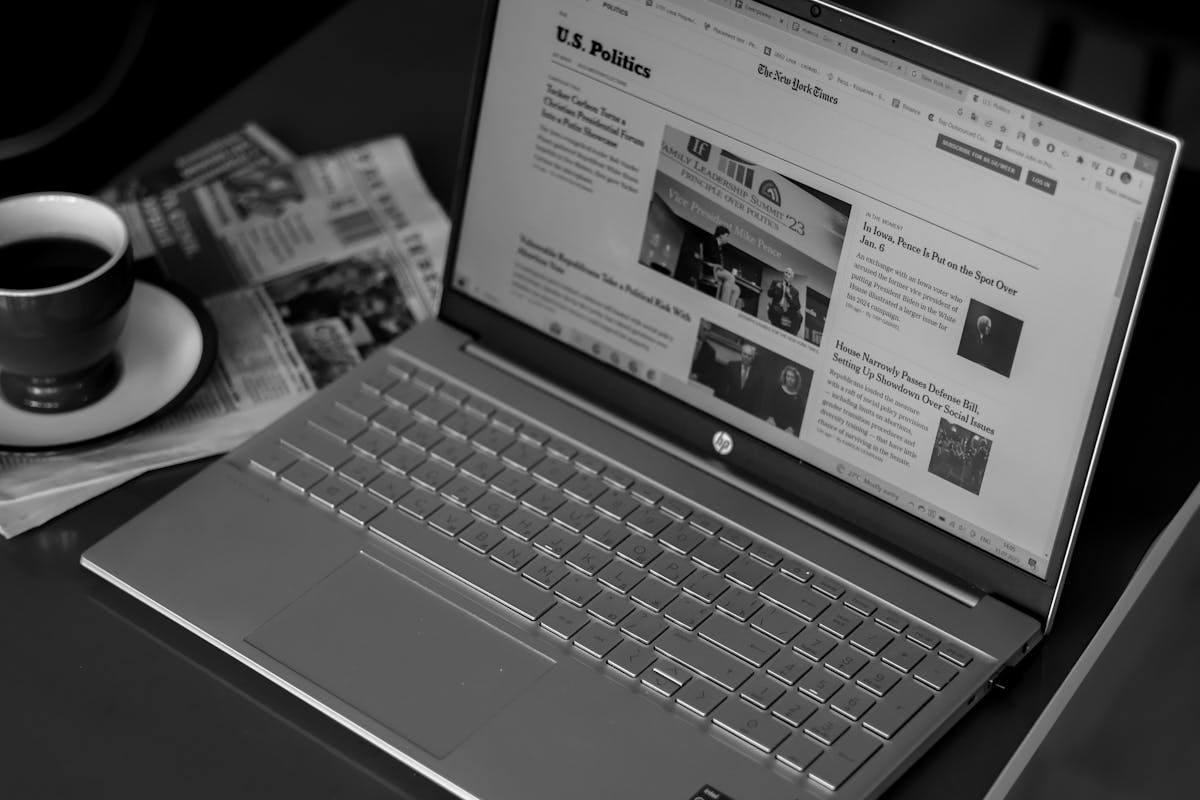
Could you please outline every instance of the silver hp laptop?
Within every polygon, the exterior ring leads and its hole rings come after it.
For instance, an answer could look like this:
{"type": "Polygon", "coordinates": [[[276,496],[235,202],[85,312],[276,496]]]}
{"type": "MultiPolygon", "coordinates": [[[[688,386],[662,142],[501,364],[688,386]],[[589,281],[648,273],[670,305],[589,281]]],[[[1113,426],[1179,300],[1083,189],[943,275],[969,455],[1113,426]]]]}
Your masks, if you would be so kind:
{"type": "Polygon", "coordinates": [[[440,319],[418,327],[87,552],[84,564],[460,796],[493,800],[547,798],[778,799],[876,796],[1049,631],[1180,142],[830,6],[789,2],[505,0],[491,9],[440,319]]]}

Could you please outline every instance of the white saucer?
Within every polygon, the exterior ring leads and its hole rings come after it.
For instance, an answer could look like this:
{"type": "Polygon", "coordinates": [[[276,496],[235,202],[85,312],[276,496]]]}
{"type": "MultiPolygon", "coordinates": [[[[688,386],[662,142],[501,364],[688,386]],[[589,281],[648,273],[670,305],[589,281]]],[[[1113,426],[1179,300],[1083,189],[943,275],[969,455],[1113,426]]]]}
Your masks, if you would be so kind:
{"type": "Polygon", "coordinates": [[[121,377],[111,392],[93,404],[73,411],[58,413],[36,413],[17,408],[0,397],[0,449],[21,450],[40,450],[66,447],[108,436],[142,422],[182,400],[197,388],[213,359],[215,339],[202,307],[193,308],[181,298],[162,286],[140,280],[135,283],[126,325],[116,346],[121,366],[121,377]]]}

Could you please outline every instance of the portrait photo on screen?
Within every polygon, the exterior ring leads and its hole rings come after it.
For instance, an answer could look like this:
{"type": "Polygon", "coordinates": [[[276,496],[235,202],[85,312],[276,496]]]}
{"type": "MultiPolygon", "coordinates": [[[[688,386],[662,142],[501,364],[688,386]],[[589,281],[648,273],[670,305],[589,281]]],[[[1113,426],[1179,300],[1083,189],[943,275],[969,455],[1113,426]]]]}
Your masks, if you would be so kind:
{"type": "Polygon", "coordinates": [[[991,440],[943,417],[940,420],[931,456],[928,471],[976,495],[980,492],[992,444],[991,440]]]}
{"type": "Polygon", "coordinates": [[[728,306],[765,321],[795,337],[819,346],[852,205],[718,146],[700,136],[665,127],[638,262],[728,306]]]}
{"type": "Polygon", "coordinates": [[[1010,375],[1023,325],[1022,321],[976,299],[972,299],[969,304],[958,348],[958,355],[1006,377],[1010,375]]]}
{"type": "Polygon", "coordinates": [[[715,398],[756,417],[791,435],[799,436],[813,376],[812,370],[787,359],[757,343],[705,320],[700,321],[689,377],[692,382],[710,389],[715,398]]]}

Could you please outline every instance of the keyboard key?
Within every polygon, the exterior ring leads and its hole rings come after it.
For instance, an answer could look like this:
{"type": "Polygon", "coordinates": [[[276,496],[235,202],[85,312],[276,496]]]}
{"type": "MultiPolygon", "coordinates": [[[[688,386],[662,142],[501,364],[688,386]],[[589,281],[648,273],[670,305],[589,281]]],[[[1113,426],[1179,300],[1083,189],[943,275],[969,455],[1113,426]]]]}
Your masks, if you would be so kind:
{"type": "Polygon", "coordinates": [[[505,467],[490,482],[493,488],[498,492],[512,499],[516,499],[533,486],[533,481],[526,476],[505,467]]]}
{"type": "Polygon", "coordinates": [[[810,670],[811,666],[800,659],[792,653],[785,651],[780,651],[767,663],[767,674],[776,679],[793,687],[799,679],[810,670]]]}
{"type": "Polygon", "coordinates": [[[741,687],[740,695],[743,699],[762,710],[767,710],[783,695],[785,690],[778,682],[771,680],[764,675],[755,675],[741,687]]]}
{"type": "Polygon", "coordinates": [[[478,432],[471,439],[474,445],[486,454],[492,456],[496,456],[514,442],[515,438],[510,434],[505,432],[494,426],[489,426],[478,432]]]}
{"type": "Polygon", "coordinates": [[[626,598],[603,590],[599,595],[591,600],[587,607],[588,612],[593,616],[610,625],[615,627],[634,610],[633,604],[626,598]]]}
{"type": "Polygon", "coordinates": [[[607,490],[594,501],[596,509],[618,520],[623,520],[642,506],[632,496],[615,490],[607,490]]]}
{"type": "Polygon", "coordinates": [[[885,738],[890,739],[933,697],[933,693],[913,682],[904,681],[873,707],[863,718],[863,726],[885,738]]]}
{"type": "Polygon", "coordinates": [[[667,659],[658,658],[653,666],[654,671],[675,683],[676,685],[682,687],[694,677],[680,665],[667,659]]]}
{"type": "Polygon", "coordinates": [[[385,471],[368,484],[368,488],[372,493],[393,504],[410,491],[413,487],[408,480],[394,473],[385,471]]]}
{"type": "Polygon", "coordinates": [[[418,369],[411,375],[410,379],[413,383],[424,388],[429,391],[437,390],[443,383],[442,379],[436,375],[423,369],[418,369]]]}
{"type": "Polygon", "coordinates": [[[762,667],[779,649],[775,643],[753,630],[721,616],[712,616],[703,622],[696,631],[699,635],[747,661],[757,668],[762,667]]]}
{"type": "Polygon", "coordinates": [[[380,461],[388,467],[402,474],[407,474],[425,462],[424,454],[405,445],[398,445],[382,455],[380,461]]]}
{"type": "Polygon", "coordinates": [[[678,586],[695,568],[686,558],[669,552],[664,552],[649,565],[650,572],[672,586],[678,586]]]}
{"type": "Polygon", "coordinates": [[[804,624],[800,619],[773,605],[767,605],[758,611],[750,620],[751,626],[781,643],[785,644],[789,642],[805,628],[804,624]]]}
{"type": "Polygon", "coordinates": [[[430,460],[409,471],[408,478],[415,484],[433,492],[437,491],[457,474],[449,468],[434,461],[430,460]]]}
{"type": "Polygon", "coordinates": [[[695,629],[712,613],[711,609],[686,596],[677,596],[664,612],[667,619],[690,631],[695,629]]]}
{"type": "Polygon", "coordinates": [[[716,687],[704,680],[697,678],[688,682],[675,696],[675,702],[692,712],[702,717],[707,716],[713,712],[728,696],[716,687]]]}
{"type": "Polygon", "coordinates": [[[581,608],[587,605],[599,592],[599,588],[594,582],[575,573],[570,573],[558,582],[554,588],[554,594],[581,608]]]}
{"type": "Polygon", "coordinates": [[[892,670],[877,664],[873,664],[858,674],[857,683],[872,693],[878,696],[883,696],[900,681],[900,676],[892,670]]]}
{"type": "Polygon", "coordinates": [[[365,421],[359,417],[337,407],[315,412],[308,420],[308,424],[342,443],[347,443],[354,438],[366,428],[365,421]]]}
{"type": "Polygon", "coordinates": [[[393,385],[385,391],[383,397],[400,408],[408,409],[420,402],[428,395],[426,390],[410,382],[404,381],[393,385]]]}
{"type": "Polygon", "coordinates": [[[735,587],[729,587],[716,602],[717,608],[742,622],[748,621],[763,605],[757,595],[742,590],[735,587]]]}
{"type": "Polygon", "coordinates": [[[350,448],[313,428],[301,425],[297,430],[284,434],[281,438],[284,443],[328,469],[333,470],[350,460],[354,454],[350,448]]]}
{"type": "Polygon", "coordinates": [[[653,538],[666,528],[670,521],[665,515],[653,508],[642,506],[625,518],[625,523],[634,530],[646,536],[653,538]]]}
{"type": "Polygon", "coordinates": [[[939,691],[945,687],[958,673],[958,669],[943,659],[929,657],[923,660],[924,661],[913,670],[913,676],[924,683],[939,691]]]}
{"type": "Polygon", "coordinates": [[[927,650],[931,650],[937,647],[940,642],[940,638],[930,630],[922,628],[911,628],[907,634],[908,638],[927,650]]]}
{"type": "Polygon", "coordinates": [[[644,644],[650,644],[660,635],[668,629],[668,625],[661,618],[642,609],[636,609],[621,622],[620,628],[623,633],[644,644]]]}
{"type": "Polygon", "coordinates": [[[765,564],[771,567],[778,565],[783,559],[783,554],[776,548],[761,542],[756,542],[750,546],[748,551],[751,556],[765,564]]]}
{"type": "Polygon", "coordinates": [[[664,551],[657,543],[645,540],[640,537],[632,536],[622,541],[616,550],[617,554],[640,567],[644,568],[664,551]]]}
{"type": "Polygon", "coordinates": [[[647,578],[640,582],[630,594],[630,598],[657,612],[661,612],[678,596],[678,592],[672,588],[654,579],[647,578]]]}
{"type": "Polygon", "coordinates": [[[473,478],[485,483],[490,481],[503,470],[502,465],[493,458],[477,453],[469,458],[460,465],[461,471],[473,478]]]}
{"type": "Polygon", "coordinates": [[[444,439],[432,448],[431,455],[440,461],[450,466],[455,467],[462,463],[476,453],[468,444],[450,439],[444,439]]]}
{"type": "Polygon", "coordinates": [[[583,542],[574,547],[565,557],[565,562],[590,577],[594,576],[606,565],[612,560],[612,556],[606,551],[600,549],[589,543],[583,542]]]}
{"type": "MultiPolygon", "coordinates": [[[[755,544],[755,540],[747,533],[738,529],[728,528],[722,529],[721,525],[710,518],[706,518],[711,521],[711,525],[716,525],[719,531],[719,538],[724,541],[729,545],[740,551],[745,551],[755,544]]],[[[691,521],[694,525],[698,524],[697,518],[693,517],[691,521]]],[[[698,525],[703,529],[707,529],[708,524],[698,525]]]]}
{"type": "Polygon", "coordinates": [[[532,474],[539,479],[555,487],[560,487],[577,473],[572,466],[565,462],[556,458],[544,458],[532,468],[532,474]]]}
{"type": "Polygon", "coordinates": [[[917,646],[902,639],[897,639],[883,651],[883,661],[901,671],[906,673],[910,671],[924,658],[925,652],[917,646]]]}
{"type": "Polygon", "coordinates": [[[521,425],[521,419],[515,415],[505,410],[496,410],[493,414],[493,423],[502,429],[511,433],[516,433],[519,429],[521,425]]]}
{"type": "Polygon", "coordinates": [[[603,472],[603,479],[608,483],[622,490],[628,490],[634,481],[633,477],[622,470],[610,466],[603,472]]]}
{"type": "Polygon", "coordinates": [[[366,421],[388,407],[377,395],[363,390],[357,390],[337,400],[336,404],[339,410],[366,421]]]}
{"type": "Polygon", "coordinates": [[[439,392],[445,399],[457,406],[462,406],[470,395],[462,388],[456,385],[450,384],[445,384],[440,387],[439,392]]]}
{"type": "Polygon", "coordinates": [[[661,510],[679,520],[683,520],[690,516],[693,511],[692,507],[686,503],[676,498],[667,498],[661,501],[660,506],[661,510]]]}
{"type": "Polygon", "coordinates": [[[622,595],[627,595],[644,578],[644,574],[630,565],[620,560],[614,560],[603,568],[596,576],[600,582],[622,595]]]}
{"type": "Polygon", "coordinates": [[[489,554],[490,558],[515,572],[522,570],[536,556],[530,545],[507,537],[503,543],[491,550],[489,554]]]}
{"type": "Polygon", "coordinates": [[[838,599],[846,590],[845,586],[840,583],[829,578],[818,578],[812,582],[812,588],[833,599],[838,599]]]}
{"type": "Polygon", "coordinates": [[[785,559],[780,568],[783,573],[793,579],[802,583],[807,583],[815,574],[802,563],[793,559],[785,559]]]}
{"type": "Polygon", "coordinates": [[[619,643],[624,640],[620,633],[596,621],[588,622],[582,631],[576,634],[573,643],[582,650],[595,658],[602,659],[619,643]]]}
{"type": "Polygon", "coordinates": [[[311,497],[327,508],[333,509],[353,495],[356,490],[354,485],[338,477],[332,476],[327,476],[309,489],[311,497]]]}
{"type": "Polygon", "coordinates": [[[584,537],[607,550],[613,550],[630,535],[627,529],[612,522],[604,519],[596,519],[583,530],[584,537]]]}
{"type": "MultiPolygon", "coordinates": [[[[536,535],[547,527],[546,521],[527,509],[519,508],[504,517],[502,527],[511,534],[523,540],[528,541],[534,539],[536,535]]],[[[509,502],[498,496],[490,493],[481,502],[491,502],[487,498],[496,498],[496,502],[509,502]]],[[[497,510],[502,511],[502,506],[497,510]]],[[[515,508],[516,504],[510,504],[515,508]]]]}
{"type": "Polygon", "coordinates": [[[520,436],[538,446],[543,446],[550,440],[550,434],[538,427],[528,424],[524,424],[520,430],[520,436]]]}
{"type": "Polygon", "coordinates": [[[820,661],[837,645],[837,641],[813,626],[804,632],[792,643],[794,650],[815,661],[820,661]]]}
{"type": "Polygon", "coordinates": [[[580,537],[555,526],[551,526],[546,528],[532,540],[536,546],[558,558],[563,558],[581,541],[580,537]]]}
{"type": "Polygon", "coordinates": [[[470,553],[455,542],[423,525],[417,525],[408,517],[394,509],[389,509],[371,521],[370,528],[411,553],[450,573],[491,598],[531,620],[535,620],[555,604],[549,595],[516,575],[504,571],[470,553]]]}
{"type": "Polygon", "coordinates": [[[852,720],[858,720],[874,705],[875,701],[871,696],[856,688],[847,686],[837,693],[831,705],[837,711],[852,720]]]}
{"type": "Polygon", "coordinates": [[[630,492],[638,499],[649,504],[657,504],[663,498],[663,494],[660,490],[653,486],[636,480],[630,488],[630,492]]]}
{"type": "Polygon", "coordinates": [[[572,501],[566,501],[551,513],[551,519],[569,530],[578,533],[583,531],[591,525],[597,518],[596,513],[589,508],[572,501]]]}
{"type": "Polygon", "coordinates": [[[761,588],[760,593],[763,597],[789,610],[807,621],[813,621],[830,605],[828,601],[816,594],[806,586],[797,583],[776,573],[771,576],[761,588]]]}
{"type": "Polygon", "coordinates": [[[382,470],[376,463],[362,456],[356,456],[341,466],[338,471],[341,476],[355,485],[360,487],[369,483],[381,474],[382,470]]]}
{"type": "Polygon", "coordinates": [[[972,657],[970,653],[964,649],[956,646],[947,644],[942,646],[939,652],[944,658],[961,667],[966,667],[971,663],[972,657]]]}
{"type": "Polygon", "coordinates": [[[876,656],[895,638],[878,626],[867,624],[857,629],[850,638],[850,643],[872,656],[876,656]]]}
{"type": "Polygon", "coordinates": [[[736,691],[752,674],[752,669],[731,656],[727,655],[694,635],[670,628],[656,640],[654,644],[656,650],[679,662],[700,675],[707,678],[728,691],[736,691]]]}
{"type": "Polygon", "coordinates": [[[560,563],[543,555],[537,555],[531,562],[527,564],[522,572],[523,576],[542,588],[549,590],[568,574],[568,569],[560,563]]]}
{"type": "Polygon", "coordinates": [[[495,406],[483,398],[472,396],[465,401],[465,408],[472,413],[485,418],[489,417],[496,411],[495,406]]]}
{"type": "Polygon", "coordinates": [[[455,536],[461,533],[470,526],[474,518],[466,511],[457,509],[451,506],[443,506],[429,516],[428,522],[440,531],[450,536],[455,536]]]}
{"type": "Polygon", "coordinates": [[[900,633],[904,631],[908,623],[906,619],[898,614],[885,610],[877,613],[875,618],[878,623],[888,629],[896,633],[900,633]]]}
{"type": "Polygon", "coordinates": [[[810,768],[809,774],[813,779],[832,790],[840,788],[881,746],[879,742],[867,734],[857,729],[849,732],[833,747],[824,753],[810,768]]]}
{"type": "Polygon", "coordinates": [[[669,678],[653,670],[643,673],[641,683],[657,693],[666,697],[670,697],[680,690],[680,686],[669,678]]]}
{"type": "Polygon", "coordinates": [[[690,594],[709,604],[714,603],[729,586],[720,575],[702,570],[696,570],[682,582],[681,587],[690,594]]]}
{"type": "Polygon", "coordinates": [[[400,376],[389,370],[386,366],[365,376],[362,380],[362,385],[363,390],[371,394],[380,395],[399,381],[400,376]]]}
{"type": "Polygon", "coordinates": [[[824,748],[802,735],[797,733],[790,736],[779,748],[776,753],[776,758],[786,765],[798,771],[802,771],[806,769],[820,756],[824,753],[824,748]]]}
{"type": "Polygon", "coordinates": [[[590,476],[578,473],[562,486],[563,491],[582,502],[589,504],[606,491],[605,485],[599,480],[590,476]]]}
{"type": "Polygon", "coordinates": [[[471,549],[481,554],[487,554],[507,539],[500,531],[493,527],[485,524],[473,524],[459,537],[459,541],[471,549]]]}
{"type": "Polygon", "coordinates": [[[589,622],[588,618],[585,612],[560,603],[556,603],[540,620],[540,624],[548,630],[564,639],[570,639],[589,622]]]}
{"type": "Polygon", "coordinates": [[[869,598],[860,594],[851,594],[843,601],[845,605],[860,614],[868,617],[875,612],[877,608],[877,604],[869,598]]]}
{"type": "Polygon", "coordinates": [[[805,733],[825,745],[831,745],[844,733],[848,730],[849,726],[846,720],[826,709],[821,709],[816,712],[804,723],[803,728],[805,733]]]}
{"type": "Polygon", "coordinates": [[[555,438],[551,438],[546,444],[546,449],[552,454],[566,460],[572,459],[578,451],[573,445],[561,439],[555,438]]]}
{"type": "Polygon", "coordinates": [[[820,707],[808,699],[793,692],[787,692],[773,705],[771,710],[772,714],[793,727],[798,727],[820,707]]]}
{"type": "Polygon", "coordinates": [[[524,472],[528,472],[544,458],[542,450],[525,442],[517,441],[506,448],[499,454],[502,461],[524,472]]]}
{"type": "Polygon", "coordinates": [[[712,719],[715,724],[736,735],[764,752],[770,752],[780,745],[788,735],[790,731],[783,723],[741,701],[731,700],[722,704],[713,712],[712,719]]]}
{"type": "Polygon", "coordinates": [[[261,447],[250,457],[250,465],[271,476],[277,476],[297,460],[297,454],[278,444],[272,444],[265,447],[261,447]]]}
{"type": "Polygon", "coordinates": [[[442,420],[442,428],[459,439],[468,440],[485,427],[487,423],[474,414],[459,411],[442,420]]]}
{"type": "Polygon", "coordinates": [[[690,518],[690,523],[706,533],[711,535],[716,534],[722,530],[722,524],[709,514],[703,513],[694,513],[690,518]]]}
{"type": "Polygon", "coordinates": [[[692,552],[691,557],[699,563],[715,572],[719,572],[723,570],[738,557],[738,552],[714,538],[706,541],[692,552]]]}
{"type": "Polygon", "coordinates": [[[673,522],[659,535],[659,541],[664,545],[678,552],[686,555],[706,539],[705,535],[691,527],[679,522],[673,522]]]}
{"type": "Polygon", "coordinates": [[[389,355],[392,359],[387,362],[387,369],[400,378],[408,379],[412,377],[418,369],[414,363],[408,359],[401,356],[398,351],[389,348],[389,355]]]}
{"type": "Polygon", "coordinates": [[[438,497],[423,489],[415,489],[403,496],[397,505],[401,508],[419,519],[425,519],[444,504],[438,497]]]}
{"type": "Polygon", "coordinates": [[[442,439],[442,435],[437,429],[426,423],[420,422],[405,429],[401,435],[402,441],[422,451],[428,451],[442,439]]]}
{"type": "Polygon", "coordinates": [[[848,637],[862,623],[862,618],[843,606],[834,605],[825,611],[817,620],[821,628],[841,639],[848,637]]]}
{"type": "Polygon", "coordinates": [[[604,470],[606,465],[603,460],[589,453],[581,453],[576,456],[575,463],[584,471],[592,475],[598,475],[604,470]]]}
{"type": "Polygon", "coordinates": [[[360,434],[351,441],[351,446],[357,451],[372,459],[376,459],[389,450],[395,443],[394,437],[377,428],[373,427],[360,434]]]}
{"type": "Polygon", "coordinates": [[[828,702],[838,690],[842,688],[844,684],[840,679],[821,669],[812,669],[798,681],[797,688],[820,703],[828,702]]]}
{"type": "Polygon", "coordinates": [[[445,399],[437,396],[428,396],[410,408],[411,413],[418,418],[426,421],[433,425],[437,425],[456,412],[456,407],[445,399]]]}
{"type": "Polygon", "coordinates": [[[406,429],[416,422],[415,418],[398,408],[389,408],[372,418],[373,426],[392,436],[399,436],[406,429]]]}
{"type": "MultiPolygon", "coordinates": [[[[495,524],[499,524],[518,508],[515,503],[491,492],[487,492],[468,505],[471,511],[486,521],[495,524]]],[[[532,538],[532,534],[527,536],[518,537],[525,540],[532,538]]]]}
{"type": "Polygon", "coordinates": [[[752,591],[756,589],[772,574],[770,569],[743,554],[730,564],[725,573],[728,579],[752,591]]]}
{"type": "Polygon", "coordinates": [[[847,644],[842,643],[825,658],[825,667],[843,678],[850,679],[870,663],[870,659],[847,644]]]}
{"type": "Polygon", "coordinates": [[[364,525],[388,507],[380,500],[359,490],[342,502],[338,507],[339,513],[349,519],[359,524],[364,525]]]}
{"type": "Polygon", "coordinates": [[[555,489],[542,485],[536,485],[525,491],[520,497],[520,502],[543,516],[548,516],[565,502],[565,497],[555,489]]]}
{"type": "Polygon", "coordinates": [[[624,640],[607,656],[606,663],[631,678],[635,678],[648,668],[656,659],[653,651],[632,641],[624,640]]]}

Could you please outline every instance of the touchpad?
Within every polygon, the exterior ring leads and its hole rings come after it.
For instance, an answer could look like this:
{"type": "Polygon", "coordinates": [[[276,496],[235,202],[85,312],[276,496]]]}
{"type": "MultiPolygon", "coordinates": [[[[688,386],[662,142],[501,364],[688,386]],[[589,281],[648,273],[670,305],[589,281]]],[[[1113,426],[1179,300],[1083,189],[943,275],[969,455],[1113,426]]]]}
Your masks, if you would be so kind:
{"type": "Polygon", "coordinates": [[[368,556],[360,553],[247,637],[247,642],[436,757],[444,757],[481,725],[518,696],[554,664],[551,659],[368,556]]]}

